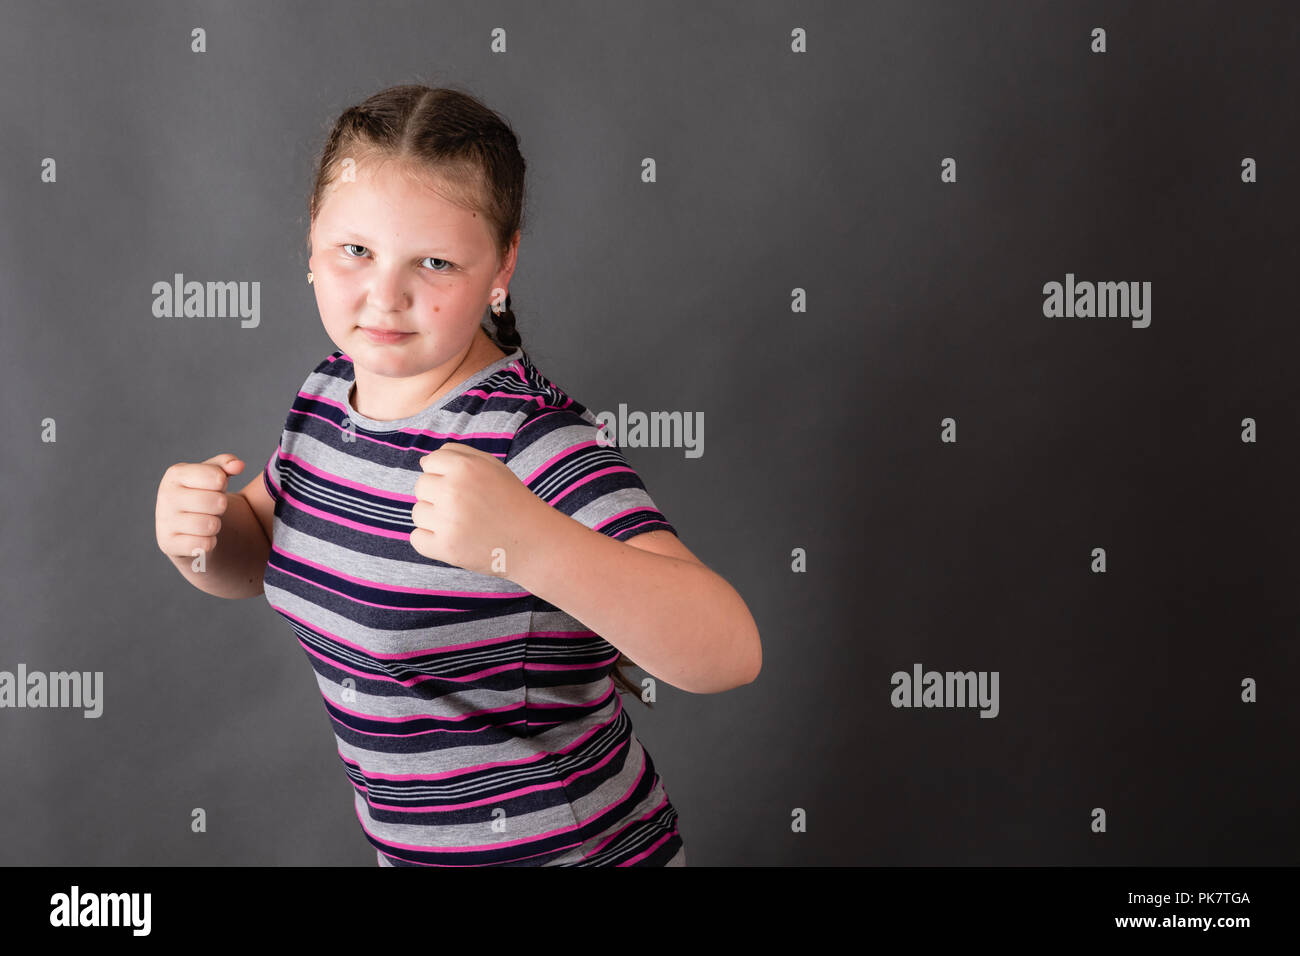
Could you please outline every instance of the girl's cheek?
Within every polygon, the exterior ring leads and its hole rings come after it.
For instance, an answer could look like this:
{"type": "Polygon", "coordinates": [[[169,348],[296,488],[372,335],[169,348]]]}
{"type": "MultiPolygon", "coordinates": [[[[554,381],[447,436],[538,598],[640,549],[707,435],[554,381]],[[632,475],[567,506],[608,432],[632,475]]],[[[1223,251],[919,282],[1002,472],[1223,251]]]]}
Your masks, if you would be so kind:
{"type": "Polygon", "coordinates": [[[356,277],[347,270],[327,264],[324,268],[325,283],[319,287],[322,295],[333,302],[341,304],[347,302],[356,291],[356,277]]]}

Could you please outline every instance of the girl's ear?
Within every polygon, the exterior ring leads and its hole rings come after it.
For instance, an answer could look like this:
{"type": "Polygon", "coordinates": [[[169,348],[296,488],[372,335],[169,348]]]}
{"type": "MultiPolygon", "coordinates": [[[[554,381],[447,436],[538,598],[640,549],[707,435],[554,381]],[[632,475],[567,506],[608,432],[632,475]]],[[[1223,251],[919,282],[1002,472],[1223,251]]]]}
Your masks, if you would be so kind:
{"type": "Polygon", "coordinates": [[[504,280],[503,284],[508,285],[510,279],[516,266],[517,252],[521,234],[519,230],[516,230],[501,265],[500,272],[504,276],[504,280]]]}

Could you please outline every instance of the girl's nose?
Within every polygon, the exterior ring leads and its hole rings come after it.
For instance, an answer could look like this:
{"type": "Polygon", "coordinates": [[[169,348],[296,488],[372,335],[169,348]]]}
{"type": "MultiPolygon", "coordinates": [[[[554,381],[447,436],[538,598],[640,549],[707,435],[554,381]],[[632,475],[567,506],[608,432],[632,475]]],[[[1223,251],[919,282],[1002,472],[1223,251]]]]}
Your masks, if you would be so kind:
{"type": "Polygon", "coordinates": [[[399,273],[377,273],[369,293],[369,301],[373,308],[381,312],[398,311],[407,308],[412,304],[413,298],[406,279],[399,273]]]}

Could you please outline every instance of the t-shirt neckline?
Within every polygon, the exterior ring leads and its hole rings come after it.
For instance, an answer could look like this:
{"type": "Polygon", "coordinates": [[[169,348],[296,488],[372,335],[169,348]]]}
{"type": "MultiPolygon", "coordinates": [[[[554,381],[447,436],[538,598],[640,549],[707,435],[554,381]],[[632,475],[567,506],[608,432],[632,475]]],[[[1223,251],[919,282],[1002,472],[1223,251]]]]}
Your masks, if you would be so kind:
{"type": "Polygon", "coordinates": [[[355,379],[355,368],[349,356],[340,355],[349,362],[348,372],[338,380],[342,386],[341,400],[349,420],[363,430],[376,433],[395,432],[421,423],[488,377],[522,357],[522,347],[516,347],[506,355],[489,365],[471,374],[454,386],[451,391],[435,402],[413,415],[399,419],[381,421],[362,415],[353,408],[350,395],[355,379]]]}

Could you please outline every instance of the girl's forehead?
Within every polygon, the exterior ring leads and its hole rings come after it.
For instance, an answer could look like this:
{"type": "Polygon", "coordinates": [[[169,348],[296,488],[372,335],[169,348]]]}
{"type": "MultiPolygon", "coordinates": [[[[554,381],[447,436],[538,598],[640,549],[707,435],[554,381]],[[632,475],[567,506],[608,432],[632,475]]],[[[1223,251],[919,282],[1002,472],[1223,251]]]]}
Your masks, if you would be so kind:
{"type": "Polygon", "coordinates": [[[454,170],[419,162],[409,158],[362,156],[352,161],[337,164],[331,180],[331,187],[343,184],[348,180],[375,186],[381,185],[402,188],[424,189],[452,195],[470,188],[466,180],[476,178],[467,170],[454,170]]]}
{"type": "Polygon", "coordinates": [[[472,218],[477,211],[466,203],[473,198],[473,188],[440,174],[435,170],[421,169],[410,164],[389,161],[379,165],[372,163],[358,163],[350,172],[346,169],[335,174],[323,192],[322,209],[327,200],[341,193],[346,187],[354,193],[368,193],[367,198],[373,198],[375,193],[400,193],[405,203],[427,200],[434,207],[449,206],[464,210],[472,218]]]}

